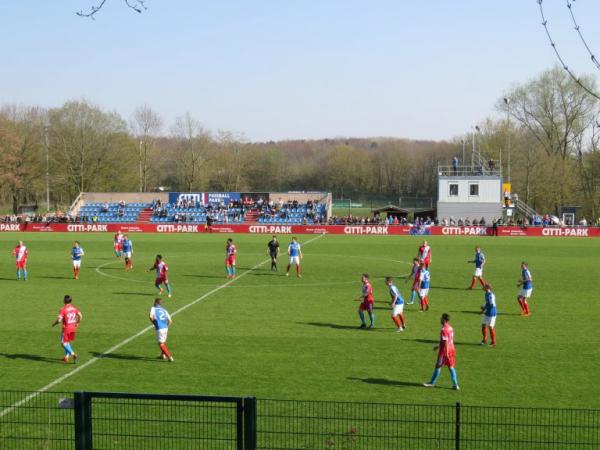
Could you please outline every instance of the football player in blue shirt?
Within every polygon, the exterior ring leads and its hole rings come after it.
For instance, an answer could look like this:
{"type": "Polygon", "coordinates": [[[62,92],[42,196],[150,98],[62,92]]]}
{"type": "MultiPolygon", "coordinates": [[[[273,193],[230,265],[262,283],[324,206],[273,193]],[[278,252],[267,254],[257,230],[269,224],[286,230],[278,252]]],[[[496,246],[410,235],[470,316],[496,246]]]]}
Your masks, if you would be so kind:
{"type": "Polygon", "coordinates": [[[150,321],[154,326],[156,331],[157,342],[161,352],[160,358],[173,362],[175,360],[166,345],[167,337],[169,327],[172,323],[171,317],[167,310],[163,308],[161,298],[156,298],[153,307],[151,308],[149,317],[150,321]]]}
{"type": "Polygon", "coordinates": [[[485,302],[481,309],[480,313],[483,314],[482,325],[482,340],[481,345],[485,345],[487,342],[487,331],[489,329],[491,340],[490,346],[496,347],[496,342],[495,325],[497,314],[495,295],[492,290],[492,286],[488,283],[485,284],[485,302]]]}
{"type": "Polygon", "coordinates": [[[298,278],[301,278],[301,265],[300,263],[303,256],[301,249],[301,244],[298,242],[296,237],[292,237],[292,242],[289,244],[288,248],[289,262],[287,266],[286,272],[286,276],[289,276],[289,271],[293,263],[296,267],[296,273],[298,278]]]}
{"type": "Polygon", "coordinates": [[[82,258],[85,254],[83,249],[80,247],[80,243],[76,240],[72,249],[71,250],[71,256],[73,267],[74,278],[77,279],[79,278],[79,274],[82,258]]]}
{"type": "Polygon", "coordinates": [[[533,286],[531,273],[526,262],[521,262],[521,278],[517,286],[522,288],[521,289],[518,295],[518,301],[520,305],[521,309],[521,315],[525,316],[529,316],[530,312],[528,303],[527,299],[531,297],[533,286]]]}
{"type": "Polygon", "coordinates": [[[477,246],[475,249],[475,253],[474,260],[468,261],[466,262],[475,264],[475,268],[471,284],[468,289],[471,290],[473,289],[478,279],[481,285],[485,290],[486,282],[483,276],[483,269],[486,262],[485,256],[481,250],[481,247],[477,246]]]}
{"type": "Polygon", "coordinates": [[[397,332],[402,332],[406,328],[405,323],[405,319],[403,313],[404,301],[398,288],[394,285],[392,277],[386,277],[385,282],[388,287],[391,299],[392,313],[392,319],[397,327],[397,332]]]}
{"type": "Polygon", "coordinates": [[[125,270],[131,270],[133,267],[132,259],[133,247],[132,241],[129,239],[128,235],[124,235],[122,243],[122,255],[124,256],[125,264],[125,270]]]}

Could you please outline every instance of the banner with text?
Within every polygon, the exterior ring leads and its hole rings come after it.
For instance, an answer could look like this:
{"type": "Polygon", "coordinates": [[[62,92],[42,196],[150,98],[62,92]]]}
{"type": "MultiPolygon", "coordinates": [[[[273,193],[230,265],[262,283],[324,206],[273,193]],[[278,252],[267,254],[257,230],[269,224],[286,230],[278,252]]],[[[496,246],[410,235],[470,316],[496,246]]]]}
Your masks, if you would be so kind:
{"type": "MultiPolygon", "coordinates": [[[[215,225],[208,227],[204,224],[183,224],[179,223],[159,224],[108,224],[90,223],[78,224],[56,223],[52,224],[38,223],[21,224],[17,223],[0,223],[0,232],[108,232],[113,233],[120,231],[127,233],[218,233],[283,234],[325,234],[348,235],[396,235],[414,236],[433,235],[456,236],[494,236],[494,228],[482,226],[462,227],[426,226],[418,227],[413,226],[359,225],[262,225],[255,224],[215,225]]],[[[600,228],[590,227],[497,227],[497,236],[554,237],[600,237],[600,228]]]]}

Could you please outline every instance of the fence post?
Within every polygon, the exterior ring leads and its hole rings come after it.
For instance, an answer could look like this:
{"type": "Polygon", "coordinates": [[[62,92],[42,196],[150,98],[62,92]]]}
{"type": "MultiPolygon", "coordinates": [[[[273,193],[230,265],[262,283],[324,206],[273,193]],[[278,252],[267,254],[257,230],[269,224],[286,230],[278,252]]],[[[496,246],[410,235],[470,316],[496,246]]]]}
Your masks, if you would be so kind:
{"type": "Polygon", "coordinates": [[[255,397],[247,397],[243,399],[244,417],[244,450],[256,450],[256,404],[257,402],[255,397]]]}
{"type": "Polygon", "coordinates": [[[91,397],[88,393],[82,392],[74,392],[75,436],[75,450],[92,450],[92,431],[91,408],[91,397]]]}
{"type": "Polygon", "coordinates": [[[460,402],[456,402],[455,411],[455,450],[460,450],[460,438],[461,418],[461,404],[460,402]]]}

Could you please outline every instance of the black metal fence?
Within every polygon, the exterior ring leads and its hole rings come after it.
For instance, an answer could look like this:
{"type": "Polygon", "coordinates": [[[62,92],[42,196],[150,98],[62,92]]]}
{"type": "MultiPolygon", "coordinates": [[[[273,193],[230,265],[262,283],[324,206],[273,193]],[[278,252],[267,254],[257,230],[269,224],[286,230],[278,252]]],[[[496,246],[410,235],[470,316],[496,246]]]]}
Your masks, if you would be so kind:
{"type": "Polygon", "coordinates": [[[198,449],[215,450],[389,450],[421,449],[426,450],[535,450],[600,449],[600,410],[463,406],[459,404],[441,406],[312,401],[258,400],[252,398],[102,393],[54,393],[0,392],[0,449],[87,450],[91,449],[158,450],[198,449]]]}
{"type": "Polygon", "coordinates": [[[34,393],[28,392],[0,392],[0,450],[24,450],[33,449],[56,450],[75,450],[75,439],[73,404],[73,393],[53,392],[34,393]]]}

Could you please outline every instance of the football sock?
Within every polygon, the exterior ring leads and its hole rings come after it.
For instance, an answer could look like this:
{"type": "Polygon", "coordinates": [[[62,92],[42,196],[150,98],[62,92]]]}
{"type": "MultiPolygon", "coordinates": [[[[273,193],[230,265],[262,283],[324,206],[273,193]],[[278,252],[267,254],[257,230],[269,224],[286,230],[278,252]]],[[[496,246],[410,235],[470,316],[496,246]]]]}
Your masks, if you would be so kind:
{"type": "Polygon", "coordinates": [[[235,277],[236,273],[236,267],[234,264],[232,267],[232,275],[234,275],[235,277]]]}
{"type": "Polygon", "coordinates": [[[450,367],[449,369],[452,381],[454,386],[458,386],[458,382],[457,375],[456,371],[454,367],[450,367]]]}
{"type": "Polygon", "coordinates": [[[17,269],[16,274],[18,279],[22,278],[21,277],[21,275],[20,277],[21,273],[19,269],[17,269]]]}
{"type": "Polygon", "coordinates": [[[402,327],[405,327],[405,321],[403,313],[402,315],[401,313],[399,317],[402,327]]]}
{"type": "Polygon", "coordinates": [[[397,316],[392,316],[392,319],[394,323],[395,323],[398,328],[402,327],[402,324],[400,320],[397,316]]]}
{"type": "Polygon", "coordinates": [[[469,289],[473,289],[474,285],[475,287],[476,280],[476,276],[475,278],[473,275],[471,284],[469,288],[469,289]]]}
{"type": "Polygon", "coordinates": [[[485,287],[486,283],[485,279],[482,278],[484,277],[479,277],[479,281],[482,287],[485,287]]]}
{"type": "Polygon", "coordinates": [[[368,313],[370,321],[370,325],[373,326],[375,325],[375,316],[373,312],[369,311],[368,313]]]}
{"type": "Polygon", "coordinates": [[[414,303],[415,298],[416,294],[416,292],[417,291],[413,290],[411,292],[411,297],[410,302],[411,304],[414,303]]]}
{"type": "Polygon", "coordinates": [[[69,355],[69,352],[67,348],[67,344],[62,344],[63,349],[66,357],[67,356],[69,355]]]}
{"type": "Polygon", "coordinates": [[[171,284],[167,283],[166,284],[167,293],[170,295],[172,294],[172,290],[170,285],[171,284]]]}
{"type": "Polygon", "coordinates": [[[300,267],[298,264],[296,267],[296,272],[299,276],[300,272],[300,267]]]}
{"type": "Polygon", "coordinates": [[[69,355],[74,353],[70,344],[71,343],[65,343],[67,344],[63,344],[66,354],[69,355]]]}
{"type": "Polygon", "coordinates": [[[24,279],[27,280],[28,276],[27,270],[25,269],[23,269],[23,271],[24,279]]]}
{"type": "Polygon", "coordinates": [[[495,345],[496,343],[496,335],[495,330],[494,328],[490,328],[491,340],[492,345],[495,345]]]}
{"type": "Polygon", "coordinates": [[[366,326],[365,316],[363,311],[361,310],[360,309],[359,314],[358,312],[361,322],[362,325],[366,326]]]}
{"type": "Polygon", "coordinates": [[[160,343],[159,346],[163,354],[167,356],[167,357],[171,357],[171,354],[167,347],[165,343],[160,343]]]}
{"type": "Polygon", "coordinates": [[[487,332],[487,328],[484,324],[482,327],[482,338],[483,342],[487,342],[487,337],[488,339],[487,332]]]}
{"type": "Polygon", "coordinates": [[[523,305],[523,301],[519,296],[518,301],[520,306],[521,312],[525,312],[524,303],[523,305]]]}
{"type": "Polygon", "coordinates": [[[525,314],[530,314],[529,307],[528,303],[526,299],[524,299],[523,302],[523,306],[525,314]]]}
{"type": "Polygon", "coordinates": [[[226,272],[227,276],[230,276],[231,275],[230,270],[230,268],[227,264],[226,266],[226,272]]]}
{"type": "Polygon", "coordinates": [[[436,367],[434,370],[430,383],[431,384],[435,384],[440,375],[441,371],[441,368],[436,367]]]}

